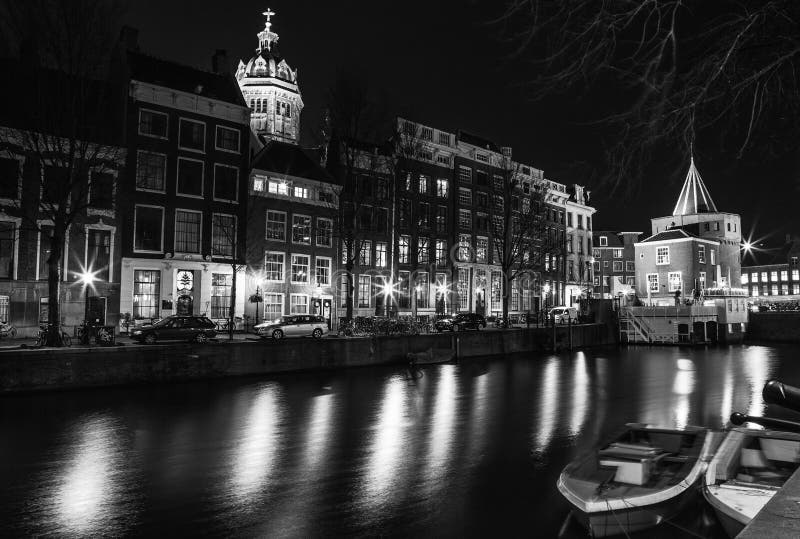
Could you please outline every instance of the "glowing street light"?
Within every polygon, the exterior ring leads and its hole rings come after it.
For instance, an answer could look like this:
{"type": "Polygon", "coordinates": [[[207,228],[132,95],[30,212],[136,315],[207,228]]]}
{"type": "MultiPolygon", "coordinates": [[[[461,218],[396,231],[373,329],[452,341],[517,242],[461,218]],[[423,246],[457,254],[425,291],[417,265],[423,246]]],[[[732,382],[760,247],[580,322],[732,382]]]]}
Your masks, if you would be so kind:
{"type": "Polygon", "coordinates": [[[88,325],[89,327],[89,289],[94,287],[94,282],[99,279],[96,278],[98,271],[91,271],[91,269],[82,268],[82,271],[78,274],[79,282],[83,284],[85,301],[84,306],[84,327],[82,340],[84,344],[88,344],[89,338],[88,325]]]}

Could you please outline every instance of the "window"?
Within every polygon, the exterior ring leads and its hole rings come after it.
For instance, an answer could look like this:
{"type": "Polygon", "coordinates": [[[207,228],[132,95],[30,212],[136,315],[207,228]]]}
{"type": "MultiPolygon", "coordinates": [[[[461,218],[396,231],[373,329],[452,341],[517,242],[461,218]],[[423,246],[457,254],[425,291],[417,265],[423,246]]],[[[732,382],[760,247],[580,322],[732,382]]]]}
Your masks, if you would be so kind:
{"type": "Polygon", "coordinates": [[[9,313],[9,296],[0,296],[0,323],[8,323],[9,313]]]}
{"type": "Polygon", "coordinates": [[[384,242],[376,242],[375,247],[375,267],[387,267],[387,244],[384,242]]]}
{"type": "Polygon", "coordinates": [[[358,280],[358,308],[367,308],[370,306],[371,290],[371,277],[368,275],[359,275],[358,280]]]}
{"type": "Polygon", "coordinates": [[[17,231],[15,222],[4,221],[0,221],[0,278],[5,279],[11,279],[15,278],[14,272],[15,268],[15,248],[17,231]]]}
{"type": "Polygon", "coordinates": [[[418,237],[417,262],[420,264],[427,264],[429,261],[429,239],[426,237],[418,237]]]}
{"type": "Polygon", "coordinates": [[[488,260],[488,238],[480,236],[476,238],[476,262],[481,263],[486,263],[488,260]]]}
{"type": "Polygon", "coordinates": [[[603,266],[604,268],[608,268],[609,266],[609,262],[610,261],[607,260],[603,261],[603,266]]]}
{"type": "Polygon", "coordinates": [[[459,165],[459,180],[463,183],[472,183],[472,169],[463,165],[459,165]]]}
{"type": "Polygon", "coordinates": [[[623,256],[623,249],[620,249],[616,248],[614,249],[613,250],[613,258],[622,258],[623,256]]]}
{"type": "Polygon", "coordinates": [[[792,280],[800,280],[800,270],[794,269],[791,271],[792,280]]]}
{"type": "Polygon", "coordinates": [[[778,290],[778,286],[777,284],[773,284],[772,286],[771,284],[771,291],[770,295],[776,296],[779,295],[778,290]]]}
{"type": "Polygon", "coordinates": [[[787,281],[788,279],[788,270],[781,270],[780,275],[780,279],[783,281],[787,281]]]}
{"type": "Polygon", "coordinates": [[[449,193],[449,180],[445,178],[437,178],[436,185],[436,196],[442,198],[447,198],[449,193]]]}
{"type": "Polygon", "coordinates": [[[753,297],[757,297],[759,294],[758,286],[757,285],[751,287],[751,294],[753,297]]]}
{"type": "Polygon", "coordinates": [[[492,271],[491,274],[491,311],[497,311],[501,310],[502,306],[501,304],[502,290],[501,276],[500,272],[492,271]]]}
{"type": "Polygon", "coordinates": [[[430,287],[429,276],[427,272],[419,272],[416,277],[415,289],[416,301],[416,305],[418,309],[422,309],[429,308],[430,287]]]}
{"type": "Polygon", "coordinates": [[[750,275],[750,278],[753,283],[757,283],[759,279],[758,278],[758,274],[759,273],[755,272],[750,275]]]}
{"type": "Polygon", "coordinates": [[[476,152],[475,157],[476,160],[480,162],[487,163],[488,163],[489,159],[487,154],[476,152]]]}
{"type": "Polygon", "coordinates": [[[792,294],[800,294],[800,284],[792,284],[792,294]]]}
{"type": "Polygon", "coordinates": [[[430,177],[425,175],[420,174],[418,180],[418,190],[419,194],[427,194],[428,192],[430,177]]]}
{"type": "Polygon", "coordinates": [[[175,214],[175,244],[174,248],[176,252],[199,254],[201,249],[201,231],[202,213],[193,211],[176,209],[175,214]]]}
{"type": "Polygon", "coordinates": [[[613,264],[613,271],[616,272],[622,272],[623,270],[623,265],[622,261],[614,261],[613,264]]]}
{"type": "Polygon", "coordinates": [[[469,283],[469,269],[458,269],[457,283],[458,305],[459,311],[465,311],[469,310],[469,292],[470,288],[469,283]]]}
{"type": "Polygon", "coordinates": [[[371,241],[367,240],[362,240],[360,248],[359,257],[359,264],[362,266],[371,265],[371,241]]]}
{"type": "Polygon", "coordinates": [[[437,265],[441,266],[446,265],[446,260],[447,246],[445,240],[436,240],[435,261],[437,265]]]}
{"type": "Polygon", "coordinates": [[[472,215],[470,210],[461,209],[459,212],[459,225],[461,228],[470,229],[472,228],[472,215]]]}
{"type": "Polygon", "coordinates": [[[96,272],[96,278],[104,282],[109,282],[111,258],[111,230],[89,228],[87,231],[87,251],[86,256],[87,262],[87,266],[96,272]]]}
{"type": "Polygon", "coordinates": [[[332,192],[323,190],[318,190],[318,201],[328,204],[334,204],[334,197],[332,192]]]}
{"type": "Polygon", "coordinates": [[[329,286],[331,283],[331,266],[332,262],[330,258],[322,257],[317,257],[315,261],[316,265],[316,283],[321,286],[329,286]]]}
{"type": "Polygon", "coordinates": [[[706,272],[702,271],[700,272],[699,273],[699,278],[698,280],[700,288],[703,289],[706,287],[706,272]]]}
{"type": "Polygon", "coordinates": [[[420,202],[418,207],[419,211],[418,216],[418,225],[423,228],[428,228],[430,225],[430,206],[428,203],[420,202]]]}
{"type": "Polygon", "coordinates": [[[301,244],[311,244],[311,217],[303,215],[293,215],[292,228],[292,243],[301,244]]]}
{"type": "Polygon", "coordinates": [[[437,233],[445,233],[447,226],[447,206],[437,206],[436,221],[435,227],[437,233]]]}
{"type": "Polygon", "coordinates": [[[479,212],[476,214],[475,225],[475,229],[480,232],[488,232],[489,228],[489,218],[488,214],[479,212]]]}
{"type": "Polygon", "coordinates": [[[316,246],[331,247],[332,243],[332,230],[333,224],[332,220],[318,217],[317,219],[316,234],[316,246]]]}
{"type": "Polygon", "coordinates": [[[163,225],[164,209],[160,207],[145,206],[135,205],[134,228],[135,233],[134,242],[134,251],[162,252],[163,248],[163,235],[162,237],[163,225]]]}
{"type": "Polygon", "coordinates": [[[153,318],[157,318],[159,313],[160,287],[160,270],[134,270],[133,297],[133,310],[132,315],[134,319],[153,318]]]}
{"type": "Polygon", "coordinates": [[[288,196],[288,186],[287,182],[278,180],[268,180],[268,193],[288,196]]]}
{"type": "Polygon", "coordinates": [[[566,244],[567,252],[572,254],[573,250],[573,236],[570,234],[567,235],[566,244]]]}
{"type": "Polygon", "coordinates": [[[310,261],[308,255],[291,254],[291,283],[309,283],[309,269],[310,261]]]}
{"type": "Polygon", "coordinates": [[[400,226],[406,227],[410,225],[411,219],[411,203],[409,199],[404,198],[400,199],[399,216],[400,226]]]}
{"type": "Polygon", "coordinates": [[[459,204],[462,206],[472,206],[472,190],[468,188],[459,188],[459,204]]]}
{"type": "Polygon", "coordinates": [[[595,272],[599,272],[600,270],[600,263],[599,261],[595,261],[593,264],[593,268],[595,272]]]}
{"type": "Polygon", "coordinates": [[[631,286],[635,286],[635,277],[631,276],[627,276],[625,279],[627,285],[631,286]]]}
{"type": "Polygon", "coordinates": [[[240,153],[240,132],[236,129],[229,128],[222,126],[216,126],[216,134],[215,149],[236,153],[240,153]]]}
{"type": "Polygon", "coordinates": [[[487,193],[481,192],[477,192],[475,197],[476,201],[476,205],[480,208],[484,209],[488,209],[489,205],[489,197],[487,193]]]}
{"type": "Polygon", "coordinates": [[[114,175],[109,173],[93,172],[91,175],[91,180],[89,190],[89,205],[94,208],[103,209],[113,209],[114,175]]]}
{"type": "Polygon", "coordinates": [[[768,282],[768,273],[766,272],[761,272],[761,279],[762,283],[764,283],[768,282]]]}
{"type": "Polygon", "coordinates": [[[436,160],[437,164],[442,165],[449,167],[450,165],[450,156],[445,154],[438,154],[436,158],[436,160]]]}
{"type": "Polygon", "coordinates": [[[253,190],[257,192],[262,192],[264,191],[265,181],[263,178],[258,177],[254,177],[253,182],[253,190]]]}
{"type": "Polygon", "coordinates": [[[710,263],[711,265],[715,265],[716,264],[715,257],[715,251],[714,249],[710,249],[710,263]]]}
{"type": "Polygon", "coordinates": [[[670,263],[669,252],[669,247],[657,247],[656,265],[666,265],[670,263]]]}
{"type": "Polygon", "coordinates": [[[280,252],[267,252],[265,255],[265,263],[264,267],[265,273],[265,280],[273,282],[284,282],[284,272],[285,254],[280,252]]]}
{"type": "Polygon", "coordinates": [[[502,196],[498,195],[495,195],[491,198],[493,198],[493,206],[496,211],[501,212],[503,211],[504,207],[504,200],[502,196]]]}
{"type": "Polygon", "coordinates": [[[264,320],[274,320],[283,315],[283,294],[272,294],[268,293],[263,295],[264,303],[264,320]]]}
{"type": "Polygon", "coordinates": [[[771,271],[770,274],[770,279],[773,281],[777,281],[778,279],[778,272],[776,271],[771,271]]]}
{"type": "Polygon", "coordinates": [[[269,240],[286,241],[286,212],[281,212],[268,210],[266,213],[266,233],[265,238],[269,240]]]}
{"type": "Polygon", "coordinates": [[[409,246],[410,240],[409,236],[402,235],[399,237],[398,252],[398,262],[402,264],[409,264],[409,246]]]}
{"type": "Polygon", "coordinates": [[[668,284],[670,292],[680,291],[682,289],[681,276],[681,272],[668,272],[668,284]]]}
{"type": "Polygon", "coordinates": [[[741,277],[741,284],[745,285],[748,284],[748,275],[746,274],[742,274],[741,277]]]}
{"type": "Polygon", "coordinates": [[[438,135],[438,143],[440,144],[449,146],[451,138],[449,133],[445,133],[439,132],[438,135]]]}
{"type": "Polygon", "coordinates": [[[573,227],[573,216],[572,212],[567,212],[567,226],[572,227],[573,227]]]}
{"type": "Polygon", "coordinates": [[[204,162],[185,158],[178,158],[177,194],[198,197],[203,197],[203,184],[204,162]]]}
{"type": "Polygon", "coordinates": [[[789,285],[787,284],[781,284],[781,294],[784,295],[788,295],[789,293],[789,285]]]}
{"type": "MultiPolygon", "coordinates": [[[[280,116],[286,118],[291,118],[291,104],[283,101],[276,101],[276,113],[280,116]]],[[[279,75],[283,78],[287,78],[285,71],[279,71],[279,75]]]]}
{"type": "Polygon", "coordinates": [[[166,155],[152,152],[139,151],[137,154],[136,185],[136,189],[164,192],[165,188],[166,155]]]}
{"type": "Polygon", "coordinates": [[[308,295],[300,294],[290,294],[290,314],[294,315],[297,314],[308,314],[308,295]]]}
{"type": "Polygon", "coordinates": [[[295,186],[293,188],[293,196],[296,198],[306,199],[309,198],[309,191],[307,187],[295,186]]]}
{"type": "Polygon", "coordinates": [[[420,149],[418,153],[418,158],[422,160],[431,161],[433,160],[433,152],[427,149],[420,149]]]}
{"type": "Polygon", "coordinates": [[[628,272],[634,272],[635,270],[635,263],[632,261],[625,261],[625,271],[628,272]]]}
{"type": "Polygon", "coordinates": [[[228,318],[230,313],[232,274],[224,274],[212,273],[211,301],[210,310],[210,318],[228,318]]]}
{"type": "Polygon", "coordinates": [[[223,165],[215,164],[214,169],[215,173],[214,178],[214,198],[219,200],[234,201],[238,201],[238,185],[239,169],[235,167],[223,165]]]}
{"type": "Polygon", "coordinates": [[[600,240],[599,246],[600,244],[601,248],[603,246],[607,246],[608,244],[608,240],[607,236],[600,236],[599,240],[600,240]]]}
{"type": "Polygon", "coordinates": [[[488,175],[489,174],[484,171],[478,170],[476,172],[476,184],[479,186],[488,186],[488,175]]]}
{"type": "Polygon", "coordinates": [[[655,293],[659,292],[659,287],[658,274],[647,274],[648,290],[655,293]]]}
{"type": "Polygon", "coordinates": [[[205,148],[205,124],[197,121],[181,118],[179,125],[179,144],[180,148],[203,152],[205,148]]]}
{"type": "Polygon", "coordinates": [[[140,108],[138,134],[160,138],[167,138],[168,115],[164,113],[154,111],[140,108]]]}
{"type": "Polygon", "coordinates": [[[21,168],[20,161],[14,158],[0,158],[0,198],[13,199],[19,198],[20,194],[20,184],[21,168]]]}
{"type": "Polygon", "coordinates": [[[504,180],[502,176],[498,175],[493,175],[493,188],[497,191],[503,191],[504,189],[504,180]]]}
{"type": "Polygon", "coordinates": [[[459,234],[459,239],[458,254],[459,260],[464,261],[469,261],[471,258],[471,235],[467,234],[459,234]]]}
{"type": "Polygon", "coordinates": [[[234,255],[234,247],[237,237],[237,228],[236,217],[232,215],[220,214],[215,213],[212,217],[212,256],[232,258],[234,255]]]}

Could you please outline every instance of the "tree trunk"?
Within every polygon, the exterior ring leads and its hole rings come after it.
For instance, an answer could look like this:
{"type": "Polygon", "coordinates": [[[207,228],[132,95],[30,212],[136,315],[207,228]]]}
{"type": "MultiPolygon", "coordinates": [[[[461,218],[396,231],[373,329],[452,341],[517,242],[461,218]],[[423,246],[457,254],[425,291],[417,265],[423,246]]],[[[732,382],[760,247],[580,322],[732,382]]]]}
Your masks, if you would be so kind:
{"type": "Polygon", "coordinates": [[[502,295],[502,307],[503,327],[508,327],[508,316],[509,302],[510,288],[513,283],[514,282],[507,278],[507,272],[503,272],[503,283],[504,289],[502,295]]]}
{"type": "Polygon", "coordinates": [[[353,271],[354,264],[352,260],[348,259],[346,263],[347,292],[346,297],[346,320],[350,321],[353,317],[353,294],[354,290],[353,271]]]}
{"type": "Polygon", "coordinates": [[[50,239],[50,254],[47,261],[48,267],[48,330],[46,338],[46,342],[47,346],[62,347],[63,343],[61,336],[60,294],[62,273],[61,272],[61,263],[64,240],[63,233],[64,227],[55,226],[53,233],[50,239]]]}
{"type": "Polygon", "coordinates": [[[233,336],[235,324],[236,290],[237,292],[237,266],[234,264],[232,264],[232,268],[233,272],[232,277],[231,292],[231,296],[229,310],[229,322],[228,326],[229,334],[229,340],[233,340],[233,336]]]}

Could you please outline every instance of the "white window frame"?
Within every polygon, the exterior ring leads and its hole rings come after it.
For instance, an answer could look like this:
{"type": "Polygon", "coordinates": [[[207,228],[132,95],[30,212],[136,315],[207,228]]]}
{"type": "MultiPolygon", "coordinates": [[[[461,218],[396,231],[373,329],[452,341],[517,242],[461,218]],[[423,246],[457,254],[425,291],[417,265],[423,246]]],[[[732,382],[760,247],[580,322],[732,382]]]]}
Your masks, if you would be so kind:
{"type": "Polygon", "coordinates": [[[21,201],[22,195],[22,181],[24,170],[25,156],[18,155],[5,151],[6,155],[0,155],[1,157],[18,161],[17,195],[17,197],[12,199],[13,198],[0,197],[0,204],[15,206],[21,201]]]}
{"type": "Polygon", "coordinates": [[[635,262],[633,261],[628,260],[626,261],[625,262],[625,271],[628,272],[635,272],[635,262]]]}
{"type": "Polygon", "coordinates": [[[788,270],[781,270],[780,273],[780,277],[781,281],[788,281],[788,270]]]}
{"type": "Polygon", "coordinates": [[[187,208],[175,208],[173,222],[173,252],[175,253],[197,255],[202,254],[203,246],[203,212],[199,210],[195,210],[187,208]],[[200,215],[199,227],[198,252],[180,251],[176,250],[177,238],[177,215],[178,211],[190,213],[195,213],[200,215]]]}
{"type": "Polygon", "coordinates": [[[375,244],[375,267],[387,267],[388,253],[388,242],[376,241],[375,244]],[[379,246],[383,246],[383,250],[379,250],[379,246]],[[383,254],[379,257],[379,253],[383,254]]]}
{"type": "Polygon", "coordinates": [[[310,268],[311,270],[311,257],[309,254],[297,253],[291,253],[289,257],[289,278],[291,284],[300,284],[307,285],[311,283],[310,268]],[[307,260],[307,264],[305,265],[305,269],[306,281],[295,281],[293,268],[294,264],[294,257],[305,257],[307,260]]]}
{"type": "Polygon", "coordinates": [[[312,230],[313,224],[313,219],[311,215],[300,214],[296,214],[292,213],[291,239],[291,243],[297,245],[312,245],[314,242],[314,238],[311,237],[312,230]],[[294,240],[294,219],[297,217],[304,218],[308,218],[309,238],[309,242],[300,242],[294,240]]]}
{"type": "Polygon", "coordinates": [[[205,168],[205,163],[203,160],[179,156],[178,155],[176,170],[176,177],[175,192],[176,196],[185,197],[185,198],[204,199],[205,168]],[[200,185],[201,189],[199,195],[184,193],[179,192],[179,174],[181,161],[189,161],[198,162],[202,165],[201,180],[200,185]]]}
{"type": "Polygon", "coordinates": [[[141,204],[135,204],[134,207],[133,232],[132,237],[132,251],[136,253],[144,253],[161,254],[164,252],[165,220],[165,216],[166,210],[164,206],[141,204]],[[137,217],[137,207],[153,208],[161,210],[161,233],[160,250],[144,250],[136,249],[136,239],[137,217]]]}
{"type": "Polygon", "coordinates": [[[357,299],[356,304],[356,308],[363,309],[370,308],[372,305],[372,277],[368,274],[359,274],[356,283],[356,292],[357,299]],[[362,299],[363,295],[361,293],[362,278],[364,278],[367,280],[368,284],[367,288],[368,292],[366,296],[366,305],[362,305],[362,299]]]}
{"type": "MultiPolygon", "coordinates": [[[[166,194],[168,171],[168,157],[165,153],[146,150],[137,150],[136,169],[134,176],[134,186],[136,191],[166,194]],[[144,153],[161,156],[164,160],[163,189],[159,190],[142,187],[137,186],[139,163],[139,156],[144,153]]],[[[176,172],[176,179],[177,177],[177,170],[176,172]]]]}
{"type": "Polygon", "coordinates": [[[100,230],[110,232],[109,245],[109,265],[108,270],[109,278],[109,282],[115,282],[113,270],[114,270],[114,256],[116,227],[102,223],[98,223],[94,224],[87,224],[84,228],[85,233],[84,250],[84,266],[87,270],[91,269],[96,272],[99,268],[90,268],[88,258],[88,244],[89,230],[100,230]]]}
{"type": "Polygon", "coordinates": [[[232,128],[225,126],[220,125],[216,125],[215,130],[215,150],[221,151],[229,153],[237,154],[237,155],[241,153],[241,133],[238,129],[232,128]],[[219,139],[219,130],[226,130],[235,132],[237,135],[237,148],[235,151],[220,147],[217,143],[219,139]]]}
{"type": "Polygon", "coordinates": [[[207,126],[206,122],[185,117],[179,117],[178,120],[179,129],[178,132],[178,148],[181,150],[205,154],[206,144],[207,126]],[[203,148],[202,150],[186,147],[181,146],[181,139],[182,123],[184,120],[188,122],[199,124],[203,125],[203,148]]]}
{"type": "Polygon", "coordinates": [[[705,245],[698,245],[698,262],[704,264],[706,260],[705,255],[705,245]]]}
{"type": "Polygon", "coordinates": [[[238,198],[238,194],[239,189],[238,185],[239,181],[239,172],[240,172],[238,167],[219,163],[214,163],[214,176],[212,188],[212,196],[213,200],[225,202],[235,204],[239,204],[238,198]],[[219,167],[230,168],[236,170],[236,187],[234,191],[236,198],[234,199],[230,199],[218,198],[216,195],[216,190],[217,168],[219,167]]]}
{"type": "Polygon", "coordinates": [[[320,256],[316,256],[314,265],[315,269],[314,279],[316,284],[319,286],[325,286],[330,287],[332,283],[332,269],[333,263],[331,257],[320,256]],[[328,264],[327,269],[327,283],[320,283],[318,279],[318,271],[320,267],[318,263],[320,260],[327,261],[328,264]]]}
{"type": "Polygon", "coordinates": [[[332,247],[333,239],[332,240],[333,232],[333,220],[328,218],[322,217],[316,217],[316,227],[314,231],[314,244],[319,247],[332,247]],[[322,221],[328,222],[330,225],[330,233],[327,244],[319,243],[319,233],[318,235],[319,227],[319,223],[322,221]]]}
{"type": "MultiPolygon", "coordinates": [[[[19,253],[20,241],[21,218],[13,217],[3,214],[0,217],[0,222],[9,222],[14,224],[14,242],[13,265],[13,270],[11,280],[18,280],[19,253]]],[[[68,252],[65,240],[65,247],[64,252],[68,254],[68,252]]],[[[64,256],[65,262],[65,268],[68,256],[64,256]]],[[[64,279],[66,280],[66,273],[65,271],[64,279]]]]}
{"type": "Polygon", "coordinates": [[[646,278],[647,290],[651,293],[658,293],[660,290],[659,276],[658,273],[647,273],[646,278]],[[650,278],[652,277],[656,278],[653,280],[650,278]]]}
{"type": "Polygon", "coordinates": [[[603,247],[608,245],[608,240],[607,236],[600,236],[599,239],[599,246],[603,247]]]}
{"type": "Polygon", "coordinates": [[[266,241],[283,242],[285,243],[287,241],[287,237],[288,217],[287,212],[278,210],[268,209],[265,212],[265,233],[264,237],[266,241]],[[267,233],[269,226],[269,212],[276,214],[280,214],[284,216],[283,225],[283,239],[268,238],[267,233]]]}
{"type": "Polygon", "coordinates": [[[294,293],[290,294],[289,315],[305,315],[309,314],[310,305],[309,302],[309,294],[301,294],[294,293]],[[295,304],[293,300],[299,297],[305,298],[305,312],[295,312],[294,309],[295,304]]]}
{"type": "Polygon", "coordinates": [[[680,271],[675,272],[668,272],[668,292],[682,291],[683,287],[682,275],[680,271]],[[676,287],[674,286],[673,279],[674,276],[677,276],[677,280],[678,286],[676,287]]]}
{"type": "Polygon", "coordinates": [[[614,248],[612,252],[612,257],[615,258],[623,258],[623,249],[621,248],[614,248]]]}
{"type": "Polygon", "coordinates": [[[283,197],[290,197],[290,186],[288,181],[282,180],[275,178],[267,178],[266,183],[266,192],[271,195],[275,195],[283,197]],[[274,192],[270,190],[270,184],[275,184],[279,187],[274,192]],[[286,192],[281,192],[281,186],[286,192]]]}
{"type": "Polygon", "coordinates": [[[210,252],[211,256],[215,258],[228,259],[235,258],[237,253],[238,243],[238,220],[238,216],[230,213],[214,212],[212,213],[211,232],[211,237],[210,252]],[[213,245],[214,239],[214,224],[216,216],[232,217],[234,221],[234,238],[236,238],[233,242],[232,246],[233,256],[231,257],[220,254],[215,254],[213,245]]]}
{"type": "Polygon", "coordinates": [[[137,129],[137,134],[143,136],[163,140],[168,140],[169,128],[169,114],[164,112],[142,107],[139,108],[139,113],[137,129]],[[146,112],[155,114],[160,115],[166,117],[166,135],[164,136],[141,132],[142,118],[142,112],[146,112]]]}
{"type": "Polygon", "coordinates": [[[656,246],[656,265],[670,265],[670,250],[669,246],[656,246]],[[664,249],[667,250],[662,254],[660,251],[664,249]]]}
{"type": "Polygon", "coordinates": [[[286,253],[282,251],[265,251],[264,260],[264,281],[274,283],[284,283],[286,280],[286,253]],[[280,255],[282,261],[281,264],[281,279],[272,279],[268,278],[267,263],[266,259],[267,255],[280,255]]]}
{"type": "MultiPolygon", "coordinates": [[[[280,311],[277,316],[284,316],[286,307],[285,300],[285,295],[284,293],[268,291],[263,293],[264,301],[262,316],[265,321],[267,320],[267,313],[266,306],[267,308],[266,296],[276,296],[280,297],[280,311]]],[[[270,305],[274,305],[271,302],[270,305]]]]}

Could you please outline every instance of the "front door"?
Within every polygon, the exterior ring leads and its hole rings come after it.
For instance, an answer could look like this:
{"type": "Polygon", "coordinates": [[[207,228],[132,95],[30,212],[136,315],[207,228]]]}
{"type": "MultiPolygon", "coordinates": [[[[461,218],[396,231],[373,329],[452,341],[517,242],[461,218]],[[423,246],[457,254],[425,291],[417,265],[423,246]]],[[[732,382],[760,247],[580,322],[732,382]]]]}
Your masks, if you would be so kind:
{"type": "Polygon", "coordinates": [[[180,315],[187,316],[193,315],[193,300],[192,296],[188,295],[183,295],[178,297],[176,309],[176,314],[180,315]]]}
{"type": "Polygon", "coordinates": [[[328,325],[328,329],[331,330],[331,318],[332,300],[328,299],[323,299],[323,310],[322,315],[326,320],[328,325]]]}
{"type": "Polygon", "coordinates": [[[106,298],[104,297],[90,296],[88,304],[87,322],[91,325],[106,325],[106,298]]]}

